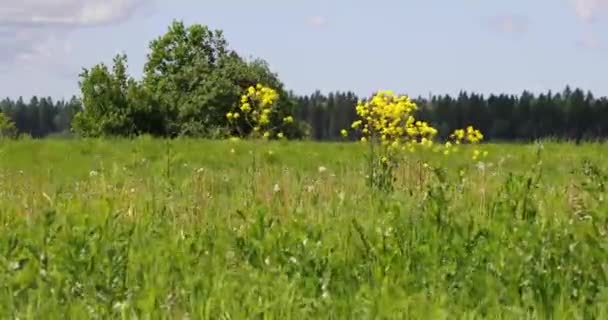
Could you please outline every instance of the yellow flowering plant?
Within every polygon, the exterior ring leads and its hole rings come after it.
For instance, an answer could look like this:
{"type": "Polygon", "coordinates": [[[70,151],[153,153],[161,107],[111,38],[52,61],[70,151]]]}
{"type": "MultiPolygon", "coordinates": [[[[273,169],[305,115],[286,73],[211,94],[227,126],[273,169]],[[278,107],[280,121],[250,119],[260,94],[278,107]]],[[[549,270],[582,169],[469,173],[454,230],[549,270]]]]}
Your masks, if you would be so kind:
{"type": "MultiPolygon", "coordinates": [[[[458,150],[458,145],[466,143],[478,143],[484,138],[480,131],[470,126],[465,129],[456,130],[444,145],[438,145],[435,141],[439,131],[424,121],[417,120],[414,115],[417,108],[416,104],[406,95],[399,96],[388,90],[378,92],[366,101],[359,101],[355,108],[358,119],[352,123],[351,129],[355,130],[359,140],[370,145],[370,150],[368,161],[368,182],[372,187],[386,191],[392,190],[395,179],[394,171],[399,163],[399,157],[406,152],[413,153],[422,148],[432,149],[438,152],[442,151],[446,156],[458,150]]],[[[341,132],[342,136],[346,137],[350,134],[345,128],[341,132]]]]}
{"type": "Polygon", "coordinates": [[[276,90],[258,83],[256,86],[250,86],[241,97],[239,105],[225,115],[234,133],[241,137],[248,136],[255,138],[271,139],[272,138],[281,139],[285,138],[285,133],[281,130],[287,126],[293,124],[294,120],[292,115],[285,114],[284,110],[279,110],[276,103],[279,99],[279,95],[276,90]]]}

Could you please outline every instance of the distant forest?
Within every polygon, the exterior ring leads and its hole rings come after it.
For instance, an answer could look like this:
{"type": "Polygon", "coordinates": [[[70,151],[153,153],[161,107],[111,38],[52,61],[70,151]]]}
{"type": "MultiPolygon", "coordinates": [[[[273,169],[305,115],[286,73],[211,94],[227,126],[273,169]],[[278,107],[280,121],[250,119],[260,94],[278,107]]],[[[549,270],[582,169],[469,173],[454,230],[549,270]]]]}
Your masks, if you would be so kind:
{"type": "MultiPolygon", "coordinates": [[[[484,132],[486,140],[501,141],[528,141],[543,138],[565,139],[578,141],[608,138],[608,97],[595,98],[590,92],[567,87],[563,92],[549,92],[538,95],[526,92],[516,96],[503,94],[486,96],[474,93],[461,92],[458,96],[440,95],[425,98],[419,97],[415,100],[419,107],[417,118],[425,120],[434,125],[442,134],[470,124],[484,132]]],[[[33,97],[27,101],[22,98],[16,100],[6,99],[0,101],[0,110],[14,122],[18,132],[36,138],[42,138],[50,136],[69,136],[73,116],[82,109],[82,103],[77,97],[67,100],[55,101],[51,98],[33,97]]],[[[310,95],[301,95],[289,94],[296,104],[295,111],[296,118],[308,124],[310,139],[322,141],[341,140],[340,130],[349,127],[356,117],[354,107],[360,97],[351,92],[334,92],[327,94],[317,92],[310,95]]]]}

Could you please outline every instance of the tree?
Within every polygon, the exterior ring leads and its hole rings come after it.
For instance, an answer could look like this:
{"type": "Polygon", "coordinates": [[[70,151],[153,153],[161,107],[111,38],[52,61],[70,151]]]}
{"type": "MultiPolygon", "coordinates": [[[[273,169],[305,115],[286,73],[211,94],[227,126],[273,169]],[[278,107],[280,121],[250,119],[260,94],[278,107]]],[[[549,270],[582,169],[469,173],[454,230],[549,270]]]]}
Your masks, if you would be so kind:
{"type": "Polygon", "coordinates": [[[14,123],[2,112],[0,112],[0,138],[13,138],[17,136],[17,129],[14,123]]]}
{"type": "Polygon", "coordinates": [[[187,27],[181,21],[174,21],[165,34],[150,42],[150,52],[144,68],[144,85],[158,103],[165,117],[165,133],[170,136],[181,135],[209,135],[216,130],[226,128],[228,124],[225,115],[238,104],[245,89],[258,83],[276,90],[281,97],[277,104],[280,108],[292,108],[293,104],[276,75],[270,71],[266,62],[259,59],[248,62],[243,59],[235,52],[228,49],[228,44],[220,30],[212,30],[205,26],[197,24],[187,27]]]}
{"type": "Polygon", "coordinates": [[[116,136],[128,136],[145,133],[159,134],[163,123],[163,119],[150,96],[139,83],[127,75],[127,58],[124,54],[115,56],[111,70],[104,64],[98,64],[89,70],[85,69],[81,74],[80,88],[82,93],[84,109],[75,116],[72,129],[78,134],[85,137],[116,136]]]}

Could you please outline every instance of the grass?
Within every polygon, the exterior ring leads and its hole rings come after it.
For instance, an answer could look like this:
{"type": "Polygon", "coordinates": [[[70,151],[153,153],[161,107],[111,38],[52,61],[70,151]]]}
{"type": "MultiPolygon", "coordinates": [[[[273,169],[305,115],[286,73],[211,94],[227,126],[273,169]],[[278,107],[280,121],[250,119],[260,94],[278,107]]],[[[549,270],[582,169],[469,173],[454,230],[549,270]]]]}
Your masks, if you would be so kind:
{"type": "Polygon", "coordinates": [[[415,158],[399,167],[394,194],[374,194],[365,186],[364,147],[354,144],[220,142],[193,140],[166,141],[143,138],[135,140],[41,141],[0,142],[0,314],[2,318],[37,319],[41,318],[244,319],[376,318],[381,319],[547,319],[608,319],[608,206],[605,199],[608,168],[604,155],[606,146],[598,143],[581,145],[546,143],[538,156],[538,145],[487,145],[490,156],[481,164],[473,163],[466,152],[448,158],[435,154],[416,155],[439,169],[438,173],[422,168],[415,158]]]}

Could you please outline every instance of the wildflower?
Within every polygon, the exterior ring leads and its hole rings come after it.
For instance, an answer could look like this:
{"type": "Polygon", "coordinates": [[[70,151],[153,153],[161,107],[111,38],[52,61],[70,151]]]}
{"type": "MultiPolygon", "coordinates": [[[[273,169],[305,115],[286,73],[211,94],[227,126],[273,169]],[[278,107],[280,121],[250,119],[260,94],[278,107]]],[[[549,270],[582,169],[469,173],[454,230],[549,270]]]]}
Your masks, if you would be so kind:
{"type": "Polygon", "coordinates": [[[266,131],[265,133],[264,131],[263,137],[265,138],[269,138],[270,136],[270,132],[266,131]]]}
{"type": "Polygon", "coordinates": [[[287,124],[295,122],[294,121],[294,120],[292,116],[288,116],[284,118],[283,121],[283,122],[287,124]]]}
{"type": "Polygon", "coordinates": [[[273,192],[276,193],[280,192],[281,190],[280,186],[278,185],[280,184],[275,184],[273,188],[273,192]]]}
{"type": "Polygon", "coordinates": [[[472,159],[475,160],[477,160],[479,158],[480,152],[479,150],[474,150],[472,159]]]}
{"type": "Polygon", "coordinates": [[[267,114],[262,114],[259,120],[259,123],[263,125],[265,125],[269,123],[270,122],[269,118],[267,114]]]}
{"type": "Polygon", "coordinates": [[[282,139],[284,138],[284,134],[281,132],[280,131],[277,135],[277,138],[282,139]]]}
{"type": "Polygon", "coordinates": [[[341,134],[343,137],[347,137],[348,135],[348,134],[347,130],[343,129],[341,130],[341,134]]]}

